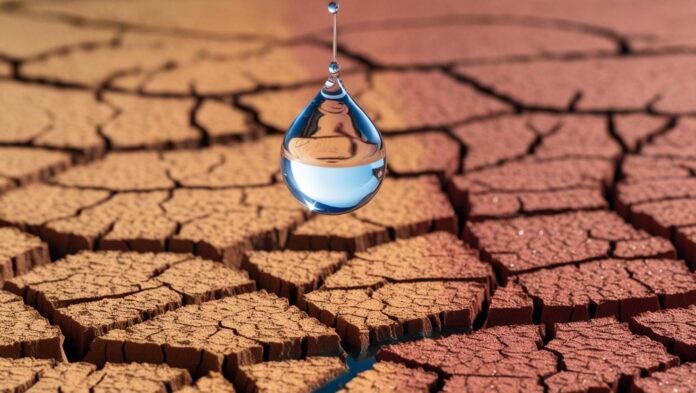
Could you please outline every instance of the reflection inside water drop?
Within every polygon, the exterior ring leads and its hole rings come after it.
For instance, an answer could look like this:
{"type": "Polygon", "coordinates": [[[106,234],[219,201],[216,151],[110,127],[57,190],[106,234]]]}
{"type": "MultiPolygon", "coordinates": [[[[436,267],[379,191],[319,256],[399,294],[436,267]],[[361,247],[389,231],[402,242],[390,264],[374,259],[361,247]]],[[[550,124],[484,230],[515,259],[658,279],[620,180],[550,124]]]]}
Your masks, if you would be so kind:
{"type": "Polygon", "coordinates": [[[281,153],[281,173],[292,194],[303,204],[315,212],[326,214],[341,214],[357,209],[366,203],[375,195],[385,175],[386,155],[381,136],[371,121],[345,90],[338,76],[332,75],[317,96],[303,111],[293,123],[285,137],[281,153]]]}

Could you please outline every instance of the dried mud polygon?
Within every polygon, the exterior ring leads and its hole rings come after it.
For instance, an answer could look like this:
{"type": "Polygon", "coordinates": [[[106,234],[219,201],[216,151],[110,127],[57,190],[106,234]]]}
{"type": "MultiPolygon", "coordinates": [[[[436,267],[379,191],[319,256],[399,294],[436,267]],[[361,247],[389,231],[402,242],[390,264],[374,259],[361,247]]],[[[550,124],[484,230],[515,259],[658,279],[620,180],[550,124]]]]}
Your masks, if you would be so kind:
{"type": "Polygon", "coordinates": [[[104,160],[66,172],[57,178],[56,182],[64,186],[100,189],[107,189],[113,191],[145,191],[174,188],[176,182],[185,187],[194,187],[217,188],[266,185],[271,184],[273,175],[278,171],[277,164],[280,139],[276,137],[269,137],[245,145],[219,146],[198,150],[184,150],[161,153],[149,152],[110,153],[104,160]]]}
{"type": "Polygon", "coordinates": [[[25,302],[40,311],[44,316],[58,325],[67,337],[67,347],[75,357],[81,358],[89,349],[94,339],[114,329],[125,328],[187,304],[196,304],[254,290],[255,285],[245,272],[225,267],[221,264],[181,254],[112,252],[84,252],[36,269],[26,274],[5,283],[5,288],[24,297],[25,302]]]}
{"type": "MultiPolygon", "coordinates": [[[[129,92],[142,92],[145,88],[146,82],[154,76],[178,63],[190,62],[207,55],[224,56],[238,56],[258,50],[264,45],[259,42],[230,40],[223,42],[180,35],[176,36],[157,34],[150,34],[133,31],[120,32],[117,37],[117,32],[113,31],[113,40],[105,40],[87,50],[72,50],[60,56],[54,56],[38,61],[27,61],[21,68],[22,75],[29,78],[63,82],[93,88],[97,88],[104,84],[117,90],[125,90],[129,92]]],[[[190,86],[181,87],[168,89],[173,93],[185,93],[190,91],[190,86]]]]}
{"type": "Polygon", "coordinates": [[[657,372],[653,373],[648,377],[635,380],[632,387],[632,391],[638,393],[656,393],[670,391],[688,391],[696,385],[696,364],[692,363],[688,363],[675,367],[673,367],[663,372],[657,372]]]}
{"type": "Polygon", "coordinates": [[[64,152],[45,150],[47,149],[34,149],[26,147],[0,147],[0,192],[21,185],[36,181],[45,180],[55,174],[63,171],[72,165],[70,154],[64,152]]]}
{"type": "Polygon", "coordinates": [[[690,56],[672,56],[668,58],[658,57],[646,57],[627,60],[621,57],[591,58],[571,62],[555,61],[542,61],[527,63],[468,66],[459,67],[457,71],[475,80],[482,85],[525,105],[563,110],[569,107],[579,91],[583,94],[575,107],[584,110],[642,110],[657,96],[661,97],[654,105],[657,111],[669,113],[682,113],[692,111],[693,101],[688,94],[696,80],[689,78],[681,81],[675,89],[674,80],[675,70],[686,70],[696,68],[696,61],[690,56]]]}
{"type": "Polygon", "coordinates": [[[381,72],[372,74],[371,87],[360,95],[361,105],[375,118],[376,125],[385,132],[404,130],[440,127],[478,117],[509,111],[509,106],[480,94],[471,87],[456,83],[454,79],[436,70],[431,71],[381,72]]]}
{"type": "Polygon", "coordinates": [[[688,308],[673,309],[641,314],[633,318],[631,325],[632,330],[640,334],[646,335],[651,338],[662,343],[669,348],[671,352],[679,356],[685,361],[692,361],[696,360],[696,323],[696,306],[692,306],[688,308]]]}
{"type": "Polygon", "coordinates": [[[187,386],[176,392],[185,393],[237,393],[234,387],[222,374],[215,372],[210,372],[209,374],[197,380],[193,386],[187,386]]]}
{"type": "Polygon", "coordinates": [[[467,247],[452,234],[445,232],[436,232],[430,234],[397,241],[359,252],[336,272],[326,278],[323,287],[300,298],[299,305],[327,325],[335,327],[346,344],[353,349],[365,350],[370,344],[398,339],[406,335],[428,335],[434,331],[444,329],[471,328],[495,284],[491,267],[479,261],[477,252],[467,247]]]}
{"type": "Polygon", "coordinates": [[[341,266],[346,261],[347,257],[345,253],[329,251],[287,251],[252,251],[247,253],[241,267],[251,273],[251,277],[258,282],[260,288],[295,301],[307,293],[317,289],[324,280],[341,266]]]}
{"type": "Polygon", "coordinates": [[[616,193],[617,207],[620,213],[636,225],[652,233],[672,240],[678,249],[693,269],[696,264],[696,237],[694,233],[696,226],[696,184],[693,174],[696,169],[696,156],[693,152],[696,142],[692,134],[695,123],[691,120],[681,120],[670,129],[663,133],[658,134],[643,146],[639,155],[631,155],[626,158],[622,167],[623,180],[618,184],[616,193]]]}
{"type": "Polygon", "coordinates": [[[527,378],[536,379],[556,373],[557,358],[554,354],[541,348],[543,344],[540,327],[533,325],[517,325],[512,327],[502,326],[480,330],[469,335],[452,335],[444,338],[419,340],[413,342],[393,344],[382,348],[377,355],[378,359],[402,363],[412,367],[422,367],[428,370],[432,370],[443,376],[467,376],[471,375],[495,378],[527,378]]]}
{"type": "Polygon", "coordinates": [[[254,135],[258,132],[257,128],[249,124],[248,115],[228,103],[210,100],[205,100],[195,114],[197,123],[205,130],[207,138],[213,143],[222,143],[247,138],[254,135]]]}
{"type": "Polygon", "coordinates": [[[347,367],[339,357],[327,357],[312,357],[302,360],[292,360],[265,362],[241,367],[235,382],[241,392],[250,393],[268,393],[277,392],[300,393],[314,391],[332,379],[347,371],[347,367]]]}
{"type": "Polygon", "coordinates": [[[13,277],[24,274],[36,267],[50,262],[50,258],[48,246],[37,237],[23,232],[13,228],[5,227],[7,228],[0,228],[0,283],[13,277]]]}
{"type": "Polygon", "coordinates": [[[402,239],[359,252],[335,273],[331,275],[325,280],[324,289],[377,288],[387,283],[410,282],[429,280],[474,281],[480,282],[490,287],[494,286],[493,272],[489,266],[480,261],[477,251],[470,248],[449,232],[435,232],[408,239],[402,239]]]}
{"type": "Polygon", "coordinates": [[[494,293],[491,300],[488,312],[487,325],[489,327],[500,325],[529,324],[533,322],[534,305],[533,300],[516,282],[510,282],[507,286],[497,288],[494,293]]]}
{"type": "Polygon", "coordinates": [[[34,57],[58,47],[72,45],[87,42],[96,42],[109,40],[115,36],[115,29],[86,29],[55,21],[43,21],[13,17],[12,15],[1,15],[0,20],[0,34],[3,38],[0,42],[0,52],[12,59],[25,59],[34,57]]]}
{"type": "Polygon", "coordinates": [[[608,207],[603,195],[604,187],[609,183],[614,169],[608,161],[600,159],[569,159],[556,161],[529,161],[513,162],[454,177],[450,183],[450,193],[456,207],[467,215],[470,220],[477,220],[570,211],[600,209],[608,207]]]}
{"type": "Polygon", "coordinates": [[[646,257],[674,257],[675,253],[672,245],[664,239],[652,236],[627,224],[616,214],[606,211],[592,211],[590,212],[575,212],[541,216],[515,218],[503,220],[490,220],[479,222],[470,222],[466,225],[465,238],[473,245],[480,249],[484,260],[488,260],[492,262],[503,279],[510,275],[543,268],[584,262],[590,260],[612,257],[627,259],[646,257]]]}
{"type": "Polygon", "coordinates": [[[538,381],[533,378],[515,378],[467,376],[455,376],[446,380],[442,390],[443,393],[450,393],[461,392],[472,393],[485,391],[488,392],[511,393],[539,393],[544,392],[544,388],[538,381]]]}
{"type": "Polygon", "coordinates": [[[656,310],[662,307],[678,307],[696,302],[696,276],[690,272],[682,261],[664,259],[626,260],[609,259],[585,263],[578,266],[570,265],[521,274],[518,281],[529,296],[533,298],[542,322],[549,324],[560,322],[577,321],[612,316],[626,322],[633,316],[643,312],[656,310]]]}
{"type": "Polygon", "coordinates": [[[402,364],[386,361],[375,363],[372,369],[360,373],[348,383],[339,393],[365,393],[378,391],[418,393],[426,393],[432,391],[437,385],[438,377],[435,373],[426,371],[421,368],[408,368],[402,364]]]}
{"type": "Polygon", "coordinates": [[[222,372],[232,378],[240,366],[257,363],[263,360],[280,360],[301,358],[305,356],[337,354],[340,350],[339,339],[335,332],[293,306],[288,306],[288,300],[260,291],[187,306],[162,314],[144,322],[122,329],[114,329],[93,341],[85,360],[99,365],[108,362],[143,362],[159,364],[164,363],[189,370],[193,375],[203,375],[210,371],[222,372]]]}
{"type": "Polygon", "coordinates": [[[187,147],[191,148],[199,145],[201,138],[200,133],[190,124],[189,113],[194,105],[194,101],[187,99],[143,98],[122,94],[109,94],[104,96],[104,101],[116,109],[118,114],[102,127],[101,133],[109,140],[111,148],[116,149],[156,148],[173,147],[182,148],[187,147]]]}
{"type": "Polygon", "coordinates": [[[388,165],[390,172],[396,175],[436,174],[442,179],[447,179],[458,171],[460,156],[460,146],[445,134],[440,132],[424,132],[417,135],[411,135],[397,136],[386,138],[385,144],[389,147],[389,158],[388,165]]]}
{"type": "Polygon", "coordinates": [[[190,252],[210,259],[221,260],[230,265],[240,266],[244,251],[253,248],[271,249],[285,246],[290,231],[305,220],[305,215],[293,201],[291,205],[288,190],[271,184],[277,169],[277,157],[271,158],[270,150],[277,148],[277,138],[267,138],[252,149],[237,147],[217,147],[204,151],[186,150],[167,153],[143,152],[114,153],[99,162],[71,170],[55,180],[57,185],[35,185],[12,191],[0,196],[0,221],[21,227],[39,235],[50,244],[54,258],[81,250],[104,249],[190,252]],[[243,186],[266,186],[249,188],[248,201],[243,186]],[[248,172],[233,169],[246,165],[248,172]]]}
{"type": "Polygon", "coordinates": [[[667,352],[664,346],[643,336],[637,336],[630,332],[627,325],[609,318],[555,325],[554,338],[544,347],[559,356],[563,360],[564,370],[544,381],[551,391],[558,391],[606,389],[616,390],[623,381],[630,381],[644,374],[663,370],[678,365],[680,360],[667,352]]]}
{"type": "Polygon", "coordinates": [[[6,115],[0,121],[0,142],[4,144],[25,145],[65,150],[75,152],[83,159],[92,159],[103,155],[106,149],[106,144],[97,131],[98,126],[105,123],[113,116],[114,112],[108,105],[96,101],[93,95],[88,92],[76,90],[61,90],[45,86],[23,84],[2,80],[0,84],[0,103],[5,110],[6,115]]]}
{"type": "Polygon", "coordinates": [[[126,391],[138,393],[151,393],[167,391],[173,391],[189,393],[218,392],[234,393],[234,387],[218,373],[213,373],[198,380],[194,386],[190,375],[186,370],[174,368],[164,365],[155,365],[143,363],[134,363],[120,364],[108,363],[98,371],[94,365],[86,363],[68,363],[32,358],[8,359],[0,358],[0,374],[3,391],[26,392],[103,391],[126,391]]]}
{"type": "Polygon", "coordinates": [[[66,359],[63,347],[64,336],[58,327],[52,325],[34,309],[27,306],[23,303],[22,298],[9,292],[0,290],[0,357],[13,358],[28,357],[46,359],[55,359],[61,361],[66,359]]]}
{"type": "Polygon", "coordinates": [[[387,284],[373,292],[363,289],[343,289],[314,291],[304,296],[301,305],[310,314],[328,326],[334,327],[348,347],[362,351],[368,348],[370,344],[399,339],[405,335],[427,335],[438,329],[471,328],[475,319],[482,310],[488,289],[486,285],[475,282],[422,281],[422,282],[387,284]]]}

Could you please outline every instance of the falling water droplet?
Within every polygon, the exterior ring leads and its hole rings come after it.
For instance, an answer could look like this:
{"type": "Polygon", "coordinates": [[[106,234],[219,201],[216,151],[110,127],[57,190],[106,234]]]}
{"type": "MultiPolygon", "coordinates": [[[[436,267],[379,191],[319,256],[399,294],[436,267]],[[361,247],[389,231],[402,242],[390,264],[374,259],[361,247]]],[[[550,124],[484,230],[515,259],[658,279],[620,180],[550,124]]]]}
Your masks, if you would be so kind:
{"type": "Polygon", "coordinates": [[[297,117],[286,134],[281,151],[281,173],[286,184],[295,198],[311,210],[323,214],[341,214],[355,210],[367,203],[377,192],[384,178],[386,166],[386,154],[381,135],[370,119],[346,91],[339,76],[340,67],[336,59],[336,15],[339,5],[333,2],[328,7],[334,18],[334,46],[333,57],[329,67],[329,76],[324,85],[312,102],[297,117]]]}
{"type": "Polygon", "coordinates": [[[296,119],[285,136],[281,155],[281,171],[285,182],[294,196],[303,204],[317,213],[330,214],[346,213],[361,207],[373,197],[379,188],[385,175],[386,155],[381,136],[371,121],[345,90],[340,79],[331,76],[319,93],[296,119]]]}

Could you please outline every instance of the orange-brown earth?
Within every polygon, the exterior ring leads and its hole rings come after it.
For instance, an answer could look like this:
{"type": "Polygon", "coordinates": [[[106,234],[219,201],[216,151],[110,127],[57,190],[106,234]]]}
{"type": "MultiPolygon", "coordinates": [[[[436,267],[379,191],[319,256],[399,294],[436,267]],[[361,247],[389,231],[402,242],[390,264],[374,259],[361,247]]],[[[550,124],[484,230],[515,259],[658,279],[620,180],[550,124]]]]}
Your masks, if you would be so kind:
{"type": "Polygon", "coordinates": [[[331,54],[329,16],[322,5],[299,1],[144,0],[115,2],[103,0],[49,2],[0,0],[0,379],[0,391],[276,392],[343,391],[453,392],[686,391],[694,386],[696,299],[696,10],[690,0],[646,1],[496,0],[485,2],[395,0],[343,2],[339,17],[339,58],[346,87],[386,137],[388,175],[377,197],[363,208],[345,216],[316,216],[302,209],[283,186],[278,168],[281,135],[321,86],[331,54]],[[377,363],[363,371],[366,361],[377,350],[377,363]]]}

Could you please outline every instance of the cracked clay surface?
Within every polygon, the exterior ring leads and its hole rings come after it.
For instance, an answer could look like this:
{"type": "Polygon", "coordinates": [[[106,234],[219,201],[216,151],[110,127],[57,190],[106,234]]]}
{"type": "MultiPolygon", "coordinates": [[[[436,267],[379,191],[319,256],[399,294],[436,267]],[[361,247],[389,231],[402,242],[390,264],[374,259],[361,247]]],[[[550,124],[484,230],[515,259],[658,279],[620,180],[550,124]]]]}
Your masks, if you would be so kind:
{"type": "Polygon", "coordinates": [[[331,21],[324,6],[302,2],[200,0],[80,1],[0,1],[0,391],[275,392],[343,391],[348,392],[661,392],[692,389],[695,360],[696,240],[696,8],[690,0],[614,1],[495,0],[484,2],[393,0],[343,2],[339,17],[337,54],[345,87],[384,135],[388,174],[377,196],[361,209],[344,216],[319,216],[304,210],[286,190],[278,164],[282,135],[322,85],[331,55],[331,21]]]}

